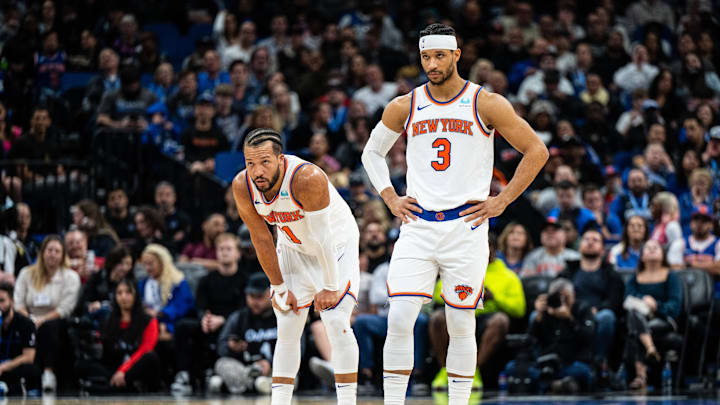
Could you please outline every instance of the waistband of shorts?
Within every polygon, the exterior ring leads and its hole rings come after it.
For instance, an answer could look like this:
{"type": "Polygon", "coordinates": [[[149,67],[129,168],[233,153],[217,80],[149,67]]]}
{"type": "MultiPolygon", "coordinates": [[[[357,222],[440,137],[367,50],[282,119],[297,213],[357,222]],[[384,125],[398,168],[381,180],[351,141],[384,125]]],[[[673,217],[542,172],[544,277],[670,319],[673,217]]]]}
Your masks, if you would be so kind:
{"type": "Polygon", "coordinates": [[[420,207],[424,211],[421,213],[415,213],[418,217],[427,221],[436,222],[449,221],[454,220],[460,218],[459,213],[464,210],[472,206],[472,204],[465,204],[460,206],[453,209],[441,211],[430,211],[420,207]]]}

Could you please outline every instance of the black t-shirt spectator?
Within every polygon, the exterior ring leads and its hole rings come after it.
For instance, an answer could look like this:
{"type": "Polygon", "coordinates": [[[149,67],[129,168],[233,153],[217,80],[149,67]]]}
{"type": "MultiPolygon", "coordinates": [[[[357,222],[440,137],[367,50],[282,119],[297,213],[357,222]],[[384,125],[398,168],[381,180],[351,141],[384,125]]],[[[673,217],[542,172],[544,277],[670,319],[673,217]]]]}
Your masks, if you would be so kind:
{"type": "Polygon", "coordinates": [[[185,155],[185,160],[189,162],[202,161],[215,157],[216,154],[223,151],[228,151],[230,147],[228,140],[217,127],[213,125],[208,131],[201,131],[194,128],[187,129],[182,135],[181,142],[184,147],[185,155]]]}
{"type": "Polygon", "coordinates": [[[209,311],[213,314],[222,316],[226,318],[234,311],[245,306],[245,295],[244,291],[246,282],[246,275],[238,271],[230,276],[221,275],[218,271],[213,271],[200,279],[196,294],[196,308],[200,318],[204,315],[205,311],[209,311]]]}
{"type": "MultiPolygon", "coordinates": [[[[49,131],[42,141],[36,140],[29,132],[22,135],[18,140],[9,153],[8,159],[17,159],[36,160],[48,162],[60,159],[59,144],[55,135],[49,131]]],[[[41,168],[29,168],[33,173],[41,175],[56,174],[56,167],[48,167],[41,168]]]]}
{"type": "Polygon", "coordinates": [[[165,217],[165,227],[166,231],[165,234],[168,235],[168,238],[174,238],[174,235],[179,231],[184,231],[185,235],[183,239],[187,239],[189,233],[191,229],[191,220],[189,215],[183,211],[175,208],[175,211],[165,217]]]}
{"type": "Polygon", "coordinates": [[[121,90],[116,90],[105,94],[102,98],[98,110],[98,114],[108,114],[112,120],[121,120],[122,118],[135,116],[138,117],[144,116],[148,107],[156,102],[157,98],[153,93],[143,87],[138,96],[133,99],[126,99],[121,90]]]}
{"type": "Polygon", "coordinates": [[[0,361],[10,360],[22,355],[24,348],[35,348],[36,342],[35,334],[36,330],[34,323],[28,318],[14,311],[13,319],[7,327],[0,327],[1,332],[0,351],[0,361]]]}
{"type": "Polygon", "coordinates": [[[131,239],[135,237],[136,227],[132,216],[129,214],[122,218],[117,218],[107,214],[107,221],[116,232],[121,241],[131,239]]]}

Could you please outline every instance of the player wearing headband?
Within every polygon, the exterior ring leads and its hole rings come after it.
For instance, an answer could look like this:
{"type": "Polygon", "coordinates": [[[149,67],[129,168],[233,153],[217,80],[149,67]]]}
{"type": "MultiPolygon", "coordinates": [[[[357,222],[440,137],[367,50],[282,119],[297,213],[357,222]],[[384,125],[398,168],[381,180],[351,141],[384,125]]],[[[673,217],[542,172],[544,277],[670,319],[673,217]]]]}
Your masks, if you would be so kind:
{"type": "Polygon", "coordinates": [[[277,321],[277,341],[273,359],[271,404],[276,405],[287,405],[291,403],[293,388],[301,357],[300,341],[311,303],[319,311],[330,341],[338,402],[342,405],[354,405],[356,400],[358,348],[350,323],[350,316],[355,305],[359,283],[359,230],[350,209],[329,181],[325,173],[316,166],[297,157],[283,154],[281,136],[273,130],[261,128],[250,132],[244,140],[245,170],[239,173],[233,181],[233,192],[238,211],[244,223],[248,226],[258,258],[271,283],[271,297],[277,321]],[[277,227],[277,247],[266,223],[277,227]]]}
{"type": "Polygon", "coordinates": [[[441,277],[449,340],[446,364],[450,405],[467,404],[476,370],[475,309],[482,306],[484,276],[488,261],[488,219],[497,216],[526,189],[546,162],[548,151],[526,121],[516,115],[510,103],[506,99],[460,77],[456,66],[461,56],[453,28],[440,24],[433,24],[420,31],[419,46],[421,62],[428,79],[427,83],[391,101],[386,107],[363,152],[362,161],[372,183],[394,215],[402,220],[401,232],[392,254],[387,283],[390,304],[387,335],[384,348],[384,387],[385,405],[402,404],[413,365],[413,326],[423,303],[430,301],[437,276],[441,277]],[[489,196],[493,167],[493,137],[500,133],[523,157],[510,182],[498,196],[489,196]],[[385,157],[402,132],[407,133],[407,192],[400,197],[392,186],[385,157]]]}

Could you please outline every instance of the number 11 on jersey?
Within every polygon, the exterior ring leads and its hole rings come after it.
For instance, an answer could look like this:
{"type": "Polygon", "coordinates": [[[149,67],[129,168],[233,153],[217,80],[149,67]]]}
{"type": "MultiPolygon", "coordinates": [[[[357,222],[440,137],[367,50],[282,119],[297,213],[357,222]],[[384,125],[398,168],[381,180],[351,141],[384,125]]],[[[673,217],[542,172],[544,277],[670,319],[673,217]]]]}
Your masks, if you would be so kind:
{"type": "Polygon", "coordinates": [[[278,228],[286,234],[286,235],[293,243],[298,244],[302,244],[302,243],[294,234],[291,229],[287,226],[282,226],[278,228]]]}

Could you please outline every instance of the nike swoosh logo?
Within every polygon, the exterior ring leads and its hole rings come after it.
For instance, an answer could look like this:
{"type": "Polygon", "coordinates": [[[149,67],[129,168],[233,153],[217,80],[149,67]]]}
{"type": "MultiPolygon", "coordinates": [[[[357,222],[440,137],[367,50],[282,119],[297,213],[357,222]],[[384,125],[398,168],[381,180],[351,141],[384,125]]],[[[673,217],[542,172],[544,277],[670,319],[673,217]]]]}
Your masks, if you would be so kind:
{"type": "Polygon", "coordinates": [[[431,104],[427,105],[420,107],[422,106],[417,106],[417,110],[419,111],[430,106],[430,105],[431,104]]]}
{"type": "Polygon", "coordinates": [[[272,388],[273,389],[281,387],[283,385],[273,385],[272,388]]]}
{"type": "Polygon", "coordinates": [[[474,225],[476,226],[471,226],[470,230],[472,230],[470,231],[474,230],[480,226],[481,225],[474,225]]]}
{"type": "Polygon", "coordinates": [[[258,205],[259,203],[260,205],[260,202],[256,200],[255,202],[254,200],[254,204],[258,205]]]}
{"type": "Polygon", "coordinates": [[[384,376],[383,379],[392,378],[396,378],[398,377],[392,376],[384,376]]]}
{"type": "Polygon", "coordinates": [[[457,380],[453,379],[452,382],[457,383],[464,383],[469,382],[471,381],[457,380]]]}
{"type": "Polygon", "coordinates": [[[349,384],[344,384],[346,385],[337,385],[337,388],[341,388],[349,386],[349,384]]]}

